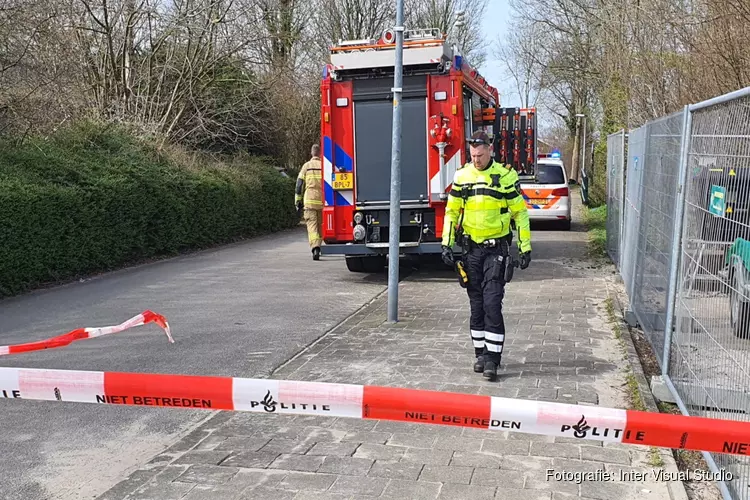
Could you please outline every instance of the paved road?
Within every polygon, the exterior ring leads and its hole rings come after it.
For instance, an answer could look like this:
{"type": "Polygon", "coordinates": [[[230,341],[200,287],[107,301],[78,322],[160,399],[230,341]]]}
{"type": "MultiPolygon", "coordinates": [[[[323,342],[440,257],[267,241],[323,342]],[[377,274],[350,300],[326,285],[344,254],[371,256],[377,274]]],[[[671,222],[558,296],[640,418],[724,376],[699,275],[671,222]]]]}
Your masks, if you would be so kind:
{"type": "MultiPolygon", "coordinates": [[[[238,244],[106,275],[94,279],[0,302],[0,345],[39,340],[80,327],[114,325],[148,308],[164,315],[169,319],[176,343],[170,345],[160,329],[151,324],[108,337],[77,342],[65,348],[0,358],[0,366],[263,377],[387,288],[387,275],[374,276],[349,273],[341,257],[325,257],[317,263],[311,260],[302,228],[238,244]]],[[[35,500],[50,498],[79,499],[94,498],[212,415],[207,411],[86,405],[0,399],[0,472],[0,498],[35,500]]]]}
{"type": "MultiPolygon", "coordinates": [[[[99,500],[172,499],[273,500],[346,499],[509,499],[666,499],[681,482],[622,481],[619,473],[651,475],[648,447],[587,441],[571,436],[545,436],[435,425],[262,413],[219,414],[170,450],[103,495],[99,500]],[[556,473],[603,471],[614,480],[604,482],[556,480],[545,472],[551,470],[556,473]]],[[[564,232],[532,228],[534,259],[528,270],[519,271],[508,286],[504,309],[507,334],[500,381],[492,383],[472,371],[473,358],[468,327],[468,299],[449,271],[416,273],[402,285],[399,296],[400,325],[378,324],[386,312],[387,298],[383,296],[347,321],[346,325],[273,374],[273,378],[339,383],[385,385],[563,403],[626,407],[623,353],[607,323],[604,299],[614,279],[610,266],[599,268],[587,256],[586,235],[577,218],[572,231],[564,232]]],[[[504,426],[516,429],[506,418],[504,426]]]]}

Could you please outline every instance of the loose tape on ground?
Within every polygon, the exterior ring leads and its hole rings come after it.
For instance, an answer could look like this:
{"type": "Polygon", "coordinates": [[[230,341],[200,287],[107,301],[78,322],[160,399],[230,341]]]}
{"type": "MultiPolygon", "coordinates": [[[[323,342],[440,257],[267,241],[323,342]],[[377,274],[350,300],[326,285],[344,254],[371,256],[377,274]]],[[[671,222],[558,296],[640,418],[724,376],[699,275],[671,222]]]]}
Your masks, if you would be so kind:
{"type": "Polygon", "coordinates": [[[68,345],[75,341],[99,337],[121,332],[131,328],[153,322],[162,328],[166,334],[169,342],[174,343],[167,320],[162,316],[149,310],[143,312],[116,326],[98,327],[80,328],[59,336],[44,340],[28,343],[5,346],[0,346],[0,356],[63,347],[68,345]]]}
{"type": "Polygon", "coordinates": [[[608,442],[695,450],[740,455],[750,455],[750,423],[707,418],[485,396],[388,387],[246,378],[9,368],[0,368],[0,398],[9,398],[118,405],[240,411],[262,413],[270,415],[289,414],[399,421],[556,436],[608,442]]]}

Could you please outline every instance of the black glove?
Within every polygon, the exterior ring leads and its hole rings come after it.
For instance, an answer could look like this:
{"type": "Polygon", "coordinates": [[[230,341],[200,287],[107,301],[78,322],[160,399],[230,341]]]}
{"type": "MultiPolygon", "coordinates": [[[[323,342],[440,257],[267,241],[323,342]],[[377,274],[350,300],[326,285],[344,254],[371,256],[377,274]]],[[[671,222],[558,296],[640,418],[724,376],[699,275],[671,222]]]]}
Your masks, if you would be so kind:
{"type": "Polygon", "coordinates": [[[520,256],[520,267],[521,269],[525,269],[529,266],[531,259],[531,251],[523,253],[520,256]]]}
{"type": "Polygon", "coordinates": [[[303,207],[303,205],[301,202],[297,202],[295,205],[296,211],[298,216],[301,215],[303,207]]]}
{"type": "Polygon", "coordinates": [[[453,252],[451,248],[447,246],[443,245],[442,248],[442,259],[445,264],[452,267],[454,264],[453,256],[453,252]]]}

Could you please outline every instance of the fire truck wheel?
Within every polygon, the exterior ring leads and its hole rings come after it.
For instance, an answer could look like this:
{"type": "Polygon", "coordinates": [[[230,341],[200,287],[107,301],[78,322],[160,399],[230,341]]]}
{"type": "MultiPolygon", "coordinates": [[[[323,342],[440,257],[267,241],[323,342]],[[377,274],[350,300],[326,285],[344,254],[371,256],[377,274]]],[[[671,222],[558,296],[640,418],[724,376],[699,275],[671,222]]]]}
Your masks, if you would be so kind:
{"type": "Polygon", "coordinates": [[[385,269],[386,263],[386,256],[378,256],[374,257],[363,257],[364,264],[364,268],[365,272],[370,273],[381,273],[385,269]]]}
{"type": "Polygon", "coordinates": [[[350,272],[363,272],[364,268],[363,257],[349,257],[345,257],[347,268],[350,272]]]}
{"type": "Polygon", "coordinates": [[[386,264],[386,260],[384,256],[369,256],[365,257],[346,257],[346,263],[347,267],[350,272],[379,273],[382,272],[386,264]]]}

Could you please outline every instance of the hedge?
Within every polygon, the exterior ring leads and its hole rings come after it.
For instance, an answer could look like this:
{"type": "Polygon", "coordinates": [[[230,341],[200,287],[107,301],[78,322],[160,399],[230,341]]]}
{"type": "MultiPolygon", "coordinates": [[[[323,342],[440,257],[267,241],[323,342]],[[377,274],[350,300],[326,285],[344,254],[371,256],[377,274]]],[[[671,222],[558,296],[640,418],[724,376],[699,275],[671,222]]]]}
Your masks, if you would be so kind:
{"type": "Polygon", "coordinates": [[[299,223],[293,204],[294,180],[280,175],[274,168],[256,161],[230,167],[216,162],[196,168],[184,165],[177,155],[164,153],[121,129],[85,125],[59,133],[48,140],[32,139],[19,146],[8,142],[0,143],[0,297],[17,294],[44,284],[64,281],[150,259],[167,256],[293,227],[299,223]]]}

